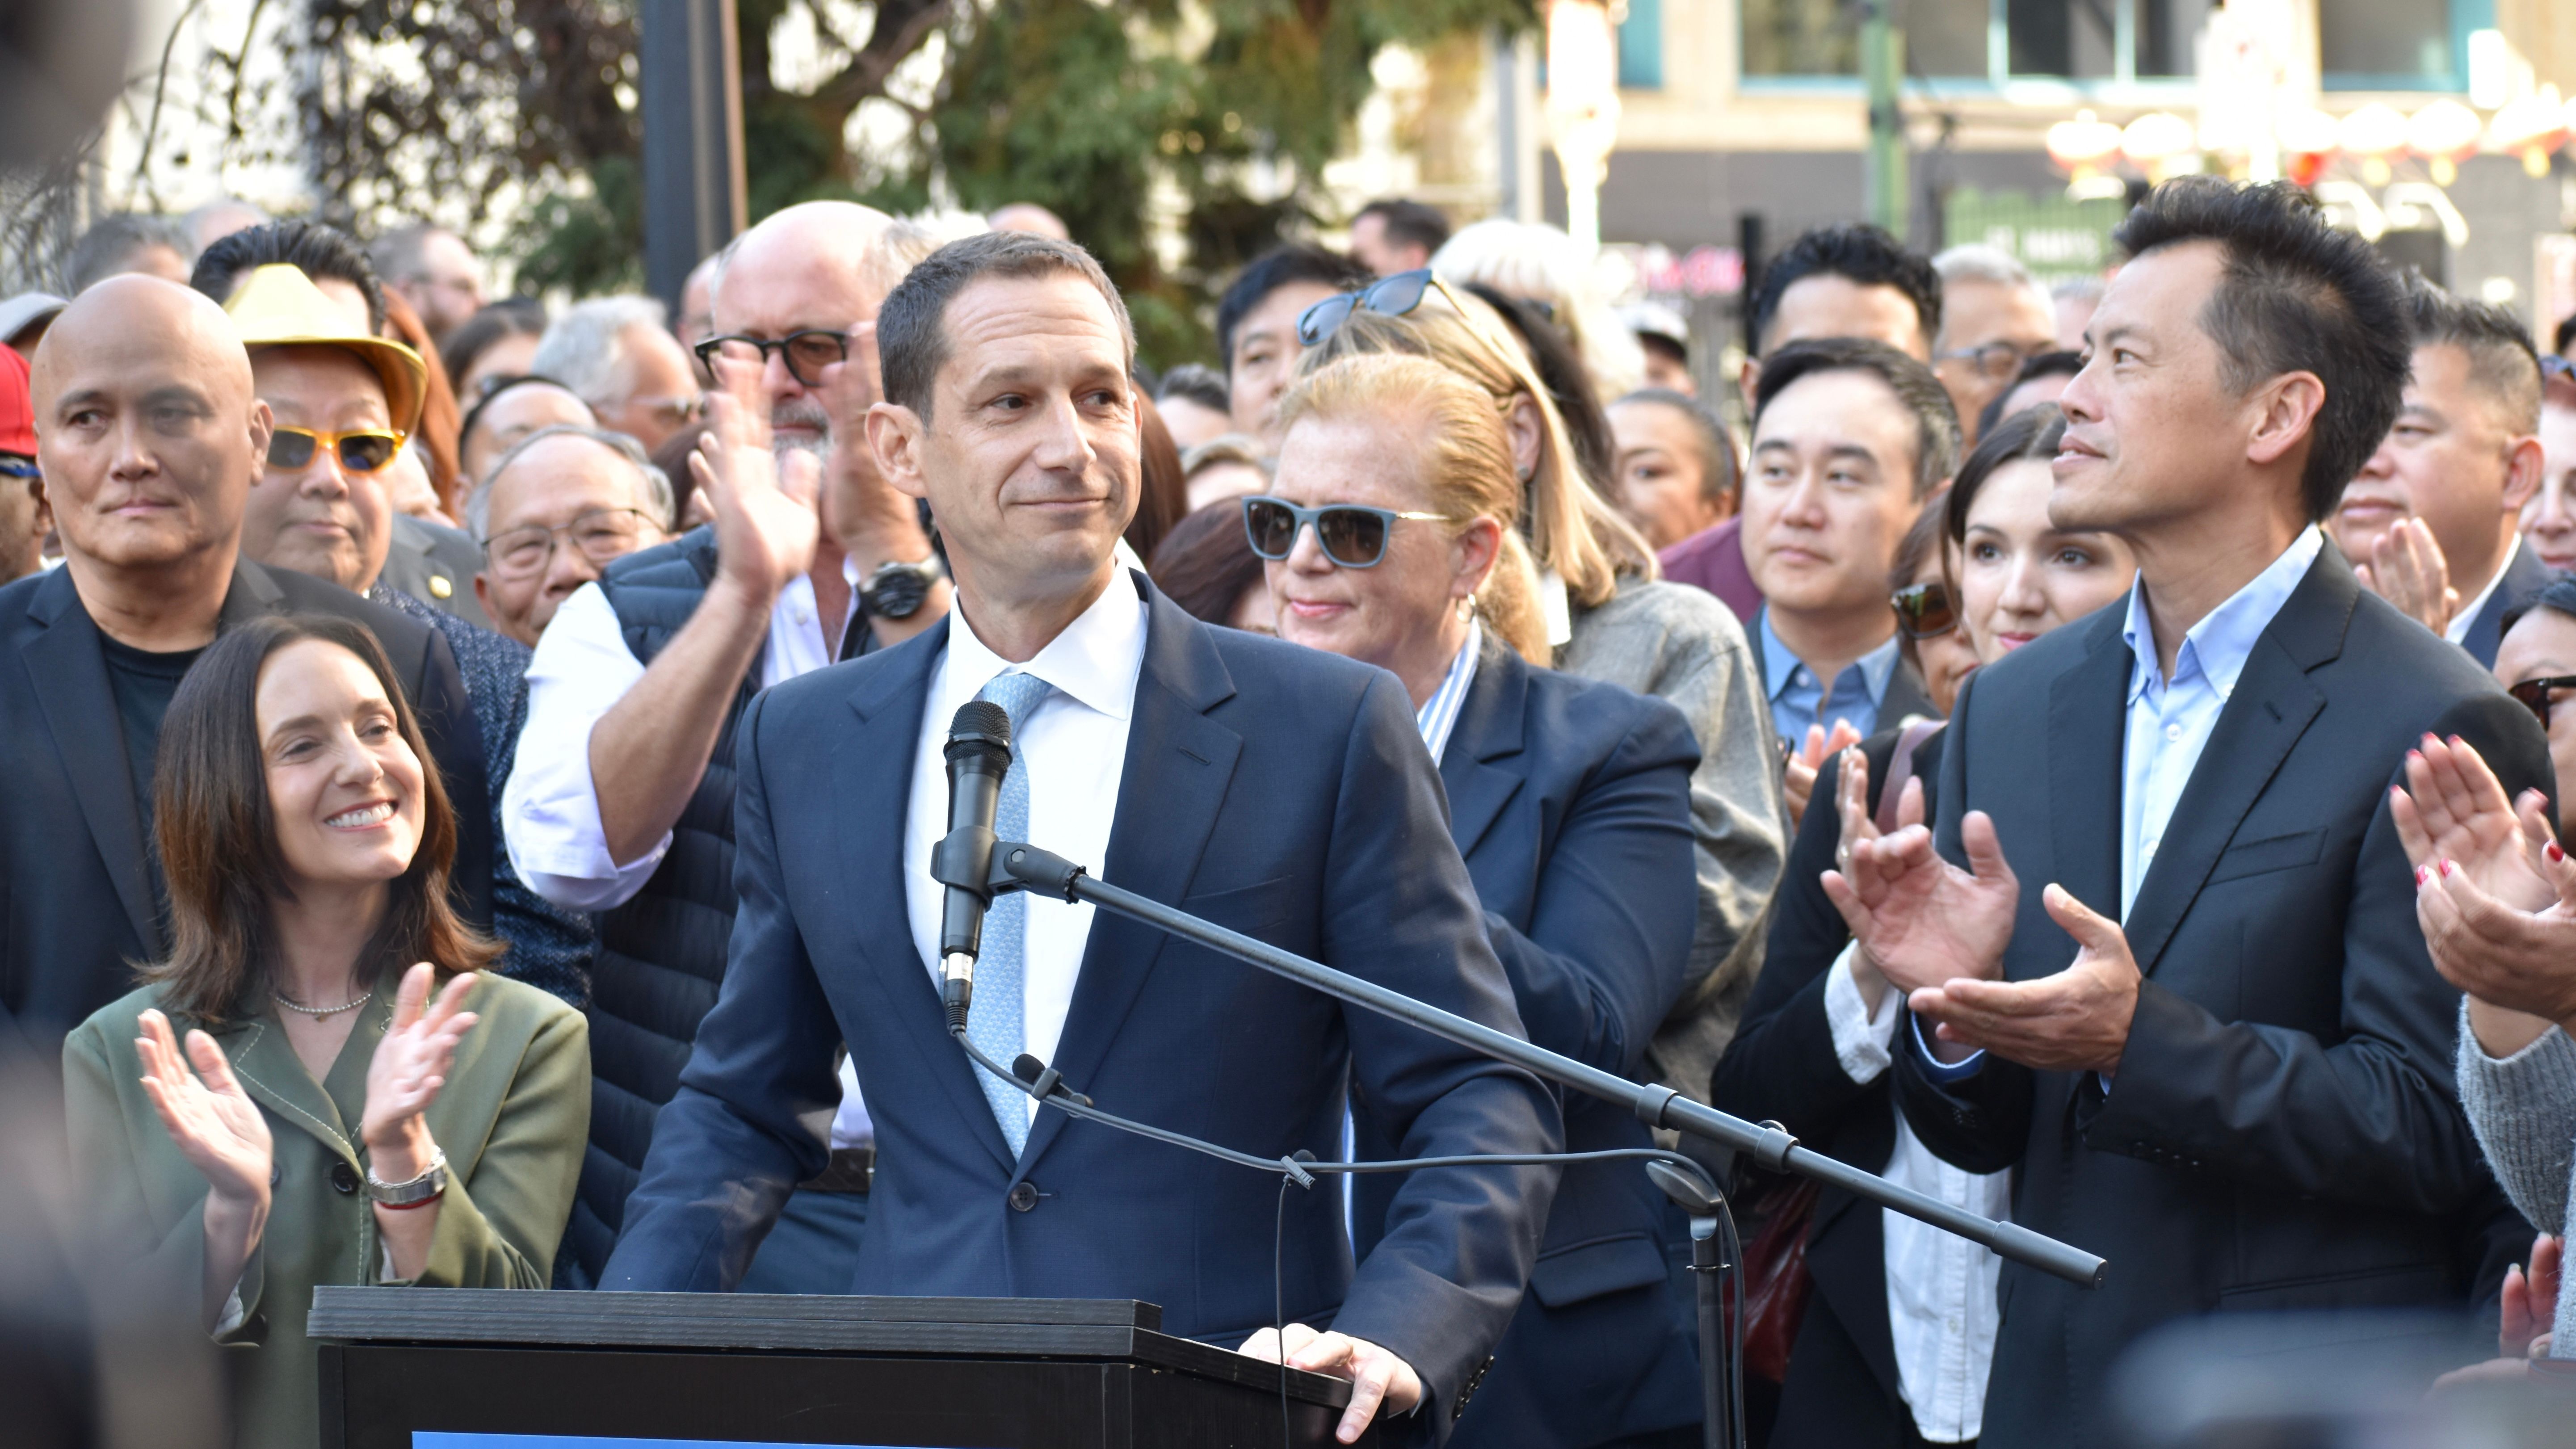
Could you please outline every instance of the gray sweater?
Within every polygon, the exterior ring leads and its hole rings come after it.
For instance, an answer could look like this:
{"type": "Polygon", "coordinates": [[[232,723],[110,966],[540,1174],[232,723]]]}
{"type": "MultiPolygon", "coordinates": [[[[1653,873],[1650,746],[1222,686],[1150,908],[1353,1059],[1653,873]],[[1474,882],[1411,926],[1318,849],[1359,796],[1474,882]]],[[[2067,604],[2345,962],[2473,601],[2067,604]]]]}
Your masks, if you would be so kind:
{"type": "MultiPolygon", "coordinates": [[[[2465,1111],[2502,1188],[2528,1223],[2567,1233],[2571,1172],[2576,1169],[2576,1041],[2554,1026],[2521,1050],[2501,1060],[2488,1056],[2471,1030],[2464,999],[2459,1030],[2457,1081],[2465,1111]]],[[[2576,1291],[2561,1291],[2553,1325],[2552,1358],[2576,1359],[2576,1291]]]]}
{"type": "Polygon", "coordinates": [[[1787,836],[1779,752],[1753,655],[1734,613],[1708,592],[1682,585],[1630,578],[1601,606],[1574,612],[1571,640],[1555,654],[1558,669],[1663,699],[1683,711],[1704,754],[1691,782],[1701,909],[1692,947],[1690,982],[1649,1049],[1648,1064],[1657,1079],[1696,1100],[1707,1102],[1710,1072],[1731,1036],[1760,963],[1761,923],[1785,862],[1787,836]]]}

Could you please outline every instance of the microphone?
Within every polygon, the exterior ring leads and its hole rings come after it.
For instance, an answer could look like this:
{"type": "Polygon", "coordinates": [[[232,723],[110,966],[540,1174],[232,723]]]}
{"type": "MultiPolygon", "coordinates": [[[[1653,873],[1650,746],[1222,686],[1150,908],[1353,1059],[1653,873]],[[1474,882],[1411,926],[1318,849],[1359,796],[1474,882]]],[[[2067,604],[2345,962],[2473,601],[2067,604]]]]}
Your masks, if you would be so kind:
{"type": "Polygon", "coordinates": [[[945,886],[940,942],[942,999],[952,1033],[963,1029],[971,1001],[973,965],[979,952],[981,927],[993,894],[990,877],[998,796],[1012,760],[1010,720],[1000,704],[971,700],[956,711],[944,751],[950,787],[949,832],[933,850],[930,874],[945,886]]]}

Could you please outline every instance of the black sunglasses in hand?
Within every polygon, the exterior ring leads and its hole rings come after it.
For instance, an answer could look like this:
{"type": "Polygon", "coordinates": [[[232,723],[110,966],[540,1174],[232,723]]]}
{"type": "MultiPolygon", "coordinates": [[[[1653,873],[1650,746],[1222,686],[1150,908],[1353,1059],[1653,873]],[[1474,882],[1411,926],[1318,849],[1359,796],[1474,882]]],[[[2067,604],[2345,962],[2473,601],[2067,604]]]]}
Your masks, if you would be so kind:
{"type": "Polygon", "coordinates": [[[1242,500],[1247,534],[1252,551],[1265,560],[1284,561],[1293,551],[1299,533],[1311,524],[1326,557],[1339,567],[1358,569],[1372,568],[1382,561],[1392,527],[1397,520],[1440,521],[1445,516],[1435,513],[1397,511],[1352,504],[1329,504],[1308,508],[1266,496],[1250,495],[1242,500]]]}

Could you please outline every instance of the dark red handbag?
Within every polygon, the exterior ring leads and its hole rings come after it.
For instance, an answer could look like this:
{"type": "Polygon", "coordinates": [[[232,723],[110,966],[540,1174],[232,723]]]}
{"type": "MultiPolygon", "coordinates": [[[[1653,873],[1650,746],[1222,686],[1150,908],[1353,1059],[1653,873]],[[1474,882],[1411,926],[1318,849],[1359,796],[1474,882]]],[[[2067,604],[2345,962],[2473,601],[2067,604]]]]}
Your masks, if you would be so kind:
{"type": "Polygon", "coordinates": [[[1800,1178],[1780,1183],[1763,1197],[1761,1223],[1744,1249],[1740,1273],[1743,1309],[1743,1365],[1745,1372],[1777,1383],[1784,1381],[1789,1359],[1813,1283],[1806,1264],[1807,1237],[1818,1195],[1818,1186],[1812,1179],[1800,1178]]]}

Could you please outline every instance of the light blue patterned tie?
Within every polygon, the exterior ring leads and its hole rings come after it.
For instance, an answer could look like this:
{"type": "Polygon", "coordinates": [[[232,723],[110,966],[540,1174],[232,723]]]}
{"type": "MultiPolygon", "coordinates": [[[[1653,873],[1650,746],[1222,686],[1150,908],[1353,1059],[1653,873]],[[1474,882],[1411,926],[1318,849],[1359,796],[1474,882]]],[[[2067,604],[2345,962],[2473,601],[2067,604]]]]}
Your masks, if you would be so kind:
{"type": "MultiPolygon", "coordinates": [[[[1016,891],[994,898],[983,925],[967,1034],[974,1047],[1007,1069],[1025,1049],[1024,999],[1025,893],[1016,891]]],[[[1025,723],[1052,687],[1044,681],[1020,671],[994,677],[976,697],[1000,705],[1010,717],[1014,759],[998,797],[994,827],[999,840],[1027,842],[1030,790],[1024,738],[1025,723]]],[[[978,1078],[1015,1157],[1024,1147],[1030,1123],[1025,1093],[979,1069],[978,1078]]]]}

